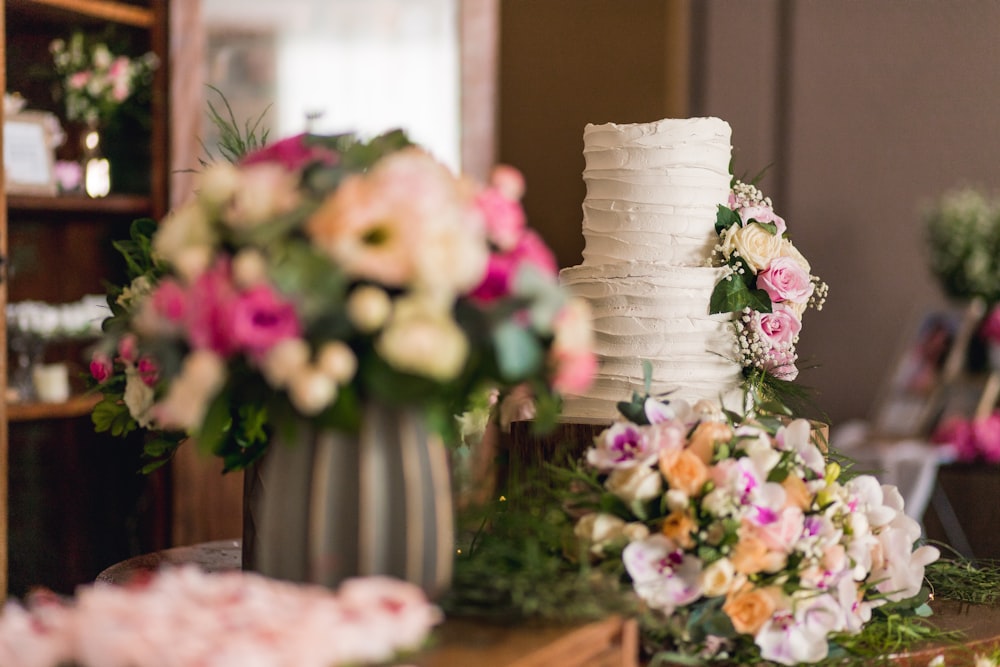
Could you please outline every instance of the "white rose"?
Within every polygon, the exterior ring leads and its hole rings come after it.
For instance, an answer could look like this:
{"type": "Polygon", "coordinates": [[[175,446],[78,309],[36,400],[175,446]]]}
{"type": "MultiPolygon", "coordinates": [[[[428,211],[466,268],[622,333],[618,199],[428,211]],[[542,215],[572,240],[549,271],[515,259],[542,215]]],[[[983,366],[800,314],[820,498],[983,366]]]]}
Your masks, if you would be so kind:
{"type": "Polygon", "coordinates": [[[254,248],[246,248],[239,251],[235,256],[232,263],[233,280],[237,286],[245,289],[267,282],[268,270],[267,260],[261,252],[254,248]]]}
{"type": "Polygon", "coordinates": [[[701,587],[705,596],[710,597],[725,595],[731,590],[736,574],[735,569],[731,561],[727,558],[722,558],[707,566],[702,572],[700,576],[701,587]]]}
{"type": "Polygon", "coordinates": [[[231,200],[240,185],[240,173],[237,167],[227,162],[219,162],[210,166],[203,171],[198,180],[197,195],[202,202],[215,209],[221,208],[231,200]]]}
{"type": "Polygon", "coordinates": [[[592,513],[581,517],[574,528],[574,533],[577,538],[589,544],[589,548],[592,554],[599,556],[603,554],[604,548],[619,539],[623,538],[626,524],[624,520],[606,513],[592,513]]]}
{"type": "Polygon", "coordinates": [[[388,364],[403,372],[424,376],[439,381],[454,380],[462,370],[468,356],[469,343],[464,333],[448,312],[441,312],[430,304],[416,297],[398,300],[396,309],[389,324],[376,341],[375,350],[388,364]]]}
{"type": "Polygon", "coordinates": [[[781,256],[792,258],[796,263],[800,265],[807,275],[811,273],[811,268],[809,263],[799,250],[794,246],[790,240],[786,239],[782,239],[779,256],[781,256]]]}
{"type": "Polygon", "coordinates": [[[688,507],[689,503],[689,495],[680,489],[670,488],[666,494],[666,507],[672,511],[679,511],[688,507]]]}
{"type": "Polygon", "coordinates": [[[194,350],[185,358],[179,375],[175,377],[164,399],[152,407],[154,419],[161,428],[189,431],[196,431],[201,425],[210,402],[222,387],[226,378],[226,370],[225,363],[219,355],[208,350],[194,350]]]}
{"type": "Polygon", "coordinates": [[[261,368],[264,377],[271,386],[279,389],[287,386],[292,377],[303,369],[308,364],[310,357],[310,349],[308,343],[300,338],[288,338],[280,341],[273,345],[265,354],[261,368]]]}
{"type": "Polygon", "coordinates": [[[383,289],[373,286],[360,286],[352,291],[347,302],[347,315],[352,324],[363,333],[371,333],[383,326],[389,317],[392,309],[392,304],[389,296],[383,289]]]}
{"type": "Polygon", "coordinates": [[[126,383],[123,400],[131,416],[142,428],[146,428],[153,422],[152,408],[154,401],[154,389],[145,383],[134,366],[129,365],[126,369],[126,383]]]}
{"type": "Polygon", "coordinates": [[[746,226],[738,229],[732,234],[732,242],[735,249],[753,272],[757,273],[769,266],[772,259],[778,256],[781,250],[782,238],[772,233],[757,223],[751,223],[746,226]]]}
{"type": "Polygon", "coordinates": [[[307,416],[313,416],[319,413],[333,403],[337,395],[337,387],[334,381],[329,376],[315,368],[308,367],[299,369],[289,381],[288,388],[289,397],[296,410],[307,416]]]}
{"type": "Polygon", "coordinates": [[[216,241],[210,219],[204,209],[196,202],[191,202],[169,213],[159,225],[152,241],[154,256],[173,264],[179,254],[186,248],[202,246],[213,247],[216,241]]]}
{"type": "Polygon", "coordinates": [[[222,216],[224,221],[233,229],[250,229],[291,211],[298,205],[300,198],[296,173],[288,172],[282,165],[267,163],[259,163],[241,169],[239,183],[222,216]]]}
{"type": "Polygon", "coordinates": [[[333,341],[324,344],[319,351],[317,361],[317,369],[326,374],[336,383],[341,385],[350,381],[356,373],[358,364],[356,356],[349,346],[340,341],[333,341]]]}
{"type": "Polygon", "coordinates": [[[415,283],[421,288],[439,290],[454,294],[466,293],[476,287],[484,277],[489,259],[489,251],[484,232],[473,222],[460,214],[453,219],[448,219],[428,228],[417,247],[413,249],[416,254],[416,268],[415,283]]]}
{"type": "Polygon", "coordinates": [[[635,501],[645,501],[659,496],[662,491],[662,481],[659,471],[643,465],[626,468],[619,468],[612,471],[605,483],[606,489],[613,494],[629,504],[635,501]]]}

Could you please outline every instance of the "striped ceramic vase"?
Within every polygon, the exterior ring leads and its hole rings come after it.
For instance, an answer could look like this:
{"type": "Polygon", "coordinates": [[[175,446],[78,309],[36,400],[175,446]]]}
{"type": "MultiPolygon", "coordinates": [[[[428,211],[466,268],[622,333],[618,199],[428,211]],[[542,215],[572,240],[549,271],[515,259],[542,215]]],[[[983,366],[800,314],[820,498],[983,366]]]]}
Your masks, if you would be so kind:
{"type": "Polygon", "coordinates": [[[306,423],[301,423],[294,442],[272,441],[263,460],[245,474],[244,567],[278,579],[335,586],[348,577],[386,574],[420,585],[432,598],[442,594],[450,582],[454,545],[451,485],[447,457],[441,438],[429,432],[423,419],[417,414],[374,404],[366,406],[360,432],[356,435],[317,429],[306,423]]]}

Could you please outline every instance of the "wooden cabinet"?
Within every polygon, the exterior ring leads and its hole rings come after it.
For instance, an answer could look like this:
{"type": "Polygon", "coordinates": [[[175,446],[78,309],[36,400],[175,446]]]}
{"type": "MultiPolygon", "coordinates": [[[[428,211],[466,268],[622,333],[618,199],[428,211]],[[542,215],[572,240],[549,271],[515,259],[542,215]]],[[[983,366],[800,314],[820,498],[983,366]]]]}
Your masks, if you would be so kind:
{"type": "MultiPolygon", "coordinates": [[[[54,75],[48,46],[54,37],[68,39],[76,28],[102,38],[119,52],[134,57],[151,50],[160,58],[149,97],[140,113],[122,114],[106,128],[103,145],[112,166],[112,194],[95,200],[79,194],[49,197],[6,195],[0,202],[5,221],[0,227],[0,252],[5,256],[5,303],[31,299],[60,304],[105,291],[107,281],[120,282],[125,278],[125,266],[111,242],[127,236],[131,221],[140,217],[162,218],[168,203],[167,0],[5,0],[3,6],[4,40],[0,55],[3,59],[6,91],[21,93],[29,109],[54,112],[66,129],[67,141],[57,149],[57,159],[78,160],[80,125],[66,121],[62,106],[53,96],[54,75]]],[[[18,596],[36,584],[67,592],[123,558],[167,546],[169,535],[169,482],[166,471],[146,478],[137,473],[141,443],[95,434],[88,415],[96,397],[83,395],[86,344],[49,345],[46,360],[68,362],[75,394],[65,403],[7,403],[3,423],[7,447],[0,441],[0,484],[6,483],[7,530],[0,529],[8,563],[0,562],[0,570],[7,573],[7,585],[0,587],[18,596]]]]}

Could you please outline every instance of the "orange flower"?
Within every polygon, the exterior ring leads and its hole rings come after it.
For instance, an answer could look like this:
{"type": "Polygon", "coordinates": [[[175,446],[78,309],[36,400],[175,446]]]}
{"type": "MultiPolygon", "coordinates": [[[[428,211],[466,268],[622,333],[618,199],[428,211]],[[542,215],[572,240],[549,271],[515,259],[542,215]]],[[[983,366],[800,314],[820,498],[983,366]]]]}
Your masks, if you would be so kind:
{"type": "Polygon", "coordinates": [[[765,588],[745,588],[729,596],[723,606],[723,610],[729,617],[736,631],[743,634],[755,635],[778,608],[778,602],[780,598],[780,590],[774,587],[765,588]]]}
{"type": "Polygon", "coordinates": [[[684,549],[689,549],[695,546],[693,535],[697,527],[693,519],[687,510],[678,510],[672,512],[665,518],[661,529],[662,533],[673,541],[680,547],[684,549]]]}
{"type": "Polygon", "coordinates": [[[788,561],[785,553],[769,550],[764,540],[752,525],[745,523],[740,528],[738,533],[739,539],[732,552],[730,558],[737,572],[745,574],[752,574],[760,572],[775,572],[781,569],[788,561]]]}
{"type": "Polygon", "coordinates": [[[730,440],[733,436],[733,431],[729,424],[722,422],[706,421],[700,423],[695,429],[690,438],[687,449],[695,454],[706,464],[710,463],[714,454],[716,443],[730,440]]]}
{"type": "Polygon", "coordinates": [[[812,499],[808,488],[805,482],[801,478],[794,474],[790,474],[782,481],[782,485],[786,493],[786,507],[791,506],[796,506],[804,511],[809,508],[812,499]]]}
{"type": "Polygon", "coordinates": [[[699,496],[709,478],[709,469],[699,456],[689,450],[669,450],[661,453],[659,467],[670,488],[681,491],[690,497],[699,496]]]}

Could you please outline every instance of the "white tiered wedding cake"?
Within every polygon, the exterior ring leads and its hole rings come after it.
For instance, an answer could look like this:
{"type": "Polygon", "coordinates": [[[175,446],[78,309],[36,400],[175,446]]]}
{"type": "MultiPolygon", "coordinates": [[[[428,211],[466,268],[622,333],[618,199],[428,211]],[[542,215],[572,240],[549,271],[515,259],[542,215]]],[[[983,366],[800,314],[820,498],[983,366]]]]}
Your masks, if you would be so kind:
{"type": "Polygon", "coordinates": [[[710,295],[726,269],[708,266],[711,253],[719,238],[714,228],[719,204],[727,205],[730,189],[731,127],[719,118],[665,119],[654,123],[586,125],[584,136],[586,198],[583,204],[584,263],[561,271],[560,280],[571,292],[585,298],[592,306],[599,368],[595,382],[585,396],[566,396],[563,418],[614,419],[617,402],[630,399],[633,390],[643,391],[643,360],[652,363],[652,392],[694,402],[703,398],[733,401],[742,378],[732,314],[709,315],[710,295]]]}

